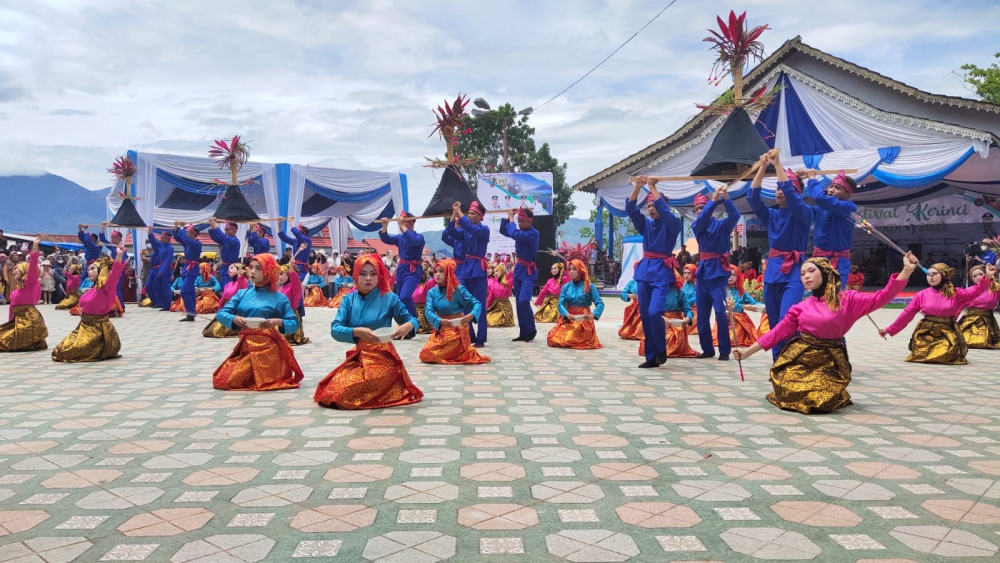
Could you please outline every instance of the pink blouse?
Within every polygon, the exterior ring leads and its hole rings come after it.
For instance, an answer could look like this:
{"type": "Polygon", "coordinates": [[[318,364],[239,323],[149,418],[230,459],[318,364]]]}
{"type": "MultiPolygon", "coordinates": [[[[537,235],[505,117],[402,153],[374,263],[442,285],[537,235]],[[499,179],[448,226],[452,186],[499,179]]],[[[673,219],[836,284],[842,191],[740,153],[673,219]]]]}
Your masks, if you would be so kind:
{"type": "Polygon", "coordinates": [[[233,297],[237,291],[248,288],[248,283],[246,277],[241,275],[236,282],[231,281],[227,283],[221,295],[219,306],[219,310],[225,305],[227,301],[233,297]]]}
{"type": "Polygon", "coordinates": [[[39,252],[36,251],[29,254],[27,271],[23,280],[23,287],[12,292],[10,299],[9,316],[8,320],[12,320],[14,315],[14,307],[21,305],[37,305],[41,292],[41,287],[39,283],[39,271],[38,267],[39,259],[39,252]]]}
{"type": "Polygon", "coordinates": [[[124,269],[124,263],[116,260],[113,265],[103,288],[94,287],[84,293],[80,299],[80,306],[83,314],[100,315],[107,315],[114,305],[117,298],[117,289],[118,281],[121,276],[124,269]]]}
{"type": "Polygon", "coordinates": [[[81,276],[73,274],[66,274],[66,292],[71,293],[76,292],[79,288],[81,281],[81,276]]]}
{"type": "Polygon", "coordinates": [[[290,275],[290,281],[280,288],[281,292],[287,297],[293,309],[297,309],[302,303],[302,284],[297,275],[290,275]]]}
{"type": "Polygon", "coordinates": [[[840,293],[840,309],[832,312],[826,302],[814,295],[792,306],[784,318],[767,333],[761,336],[758,341],[762,348],[769,350],[776,344],[789,338],[800,331],[821,339],[836,340],[843,338],[857,320],[887,304],[905,287],[907,280],[899,280],[894,273],[886,287],[876,293],[864,293],[852,290],[847,290],[840,293]]]}
{"type": "Polygon", "coordinates": [[[991,291],[987,291],[974,298],[968,305],[969,308],[979,308],[989,310],[991,311],[995,309],[1000,299],[1000,292],[994,293],[991,291]]]}
{"type": "Polygon", "coordinates": [[[512,293],[512,290],[509,278],[508,281],[508,285],[505,289],[502,284],[494,279],[490,279],[488,283],[487,308],[489,308],[496,299],[505,299],[510,297],[512,293]]]}
{"type": "MultiPolygon", "coordinates": [[[[550,278],[540,291],[535,303],[536,306],[540,306],[548,295],[559,296],[561,289],[561,285],[557,284],[557,280],[554,278],[550,278]]],[[[563,275],[562,280],[563,285],[570,281],[569,275],[563,275]]]]}
{"type": "Polygon", "coordinates": [[[955,318],[975,298],[988,291],[991,280],[985,275],[977,285],[966,288],[956,288],[954,298],[946,298],[934,288],[927,288],[917,293],[895,321],[886,328],[888,334],[894,336],[907,326],[919,311],[926,315],[955,318]]]}
{"type": "Polygon", "coordinates": [[[436,283],[432,277],[430,277],[425,284],[418,286],[415,290],[413,294],[413,300],[415,303],[424,304],[426,303],[426,299],[427,293],[436,283]]]}

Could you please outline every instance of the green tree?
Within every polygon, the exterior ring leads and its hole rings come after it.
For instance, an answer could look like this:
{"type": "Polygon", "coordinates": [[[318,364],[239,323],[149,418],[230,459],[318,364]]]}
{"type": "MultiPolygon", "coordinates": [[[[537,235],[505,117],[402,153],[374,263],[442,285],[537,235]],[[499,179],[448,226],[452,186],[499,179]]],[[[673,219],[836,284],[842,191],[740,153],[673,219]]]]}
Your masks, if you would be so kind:
{"type": "MultiPolygon", "coordinates": [[[[622,255],[622,237],[629,235],[639,234],[634,227],[631,221],[625,218],[617,218],[610,215],[606,208],[602,214],[602,220],[606,229],[610,218],[611,223],[611,227],[614,234],[614,256],[620,259],[622,255]]],[[[596,235],[592,227],[582,227],[579,232],[581,237],[592,238],[596,235]]],[[[597,220],[596,201],[594,203],[595,209],[591,210],[589,220],[592,224],[597,220]]],[[[607,231],[604,234],[606,244],[607,231]]]]}
{"type": "MultiPolygon", "coordinates": [[[[1000,104],[1000,64],[995,62],[990,66],[985,68],[981,68],[974,64],[967,64],[960,67],[965,73],[959,76],[968,89],[973,92],[983,100],[989,102],[996,104],[1000,104]]],[[[996,53],[994,57],[1000,60],[1000,53],[996,53]]]]}
{"type": "Polygon", "coordinates": [[[511,172],[551,172],[553,176],[553,215],[557,227],[563,224],[576,209],[571,199],[573,192],[566,180],[567,164],[561,164],[551,153],[549,145],[545,142],[537,149],[533,136],[536,130],[528,124],[528,116],[518,114],[509,103],[476,117],[470,116],[465,119],[465,131],[459,138],[455,152],[458,157],[477,157],[476,163],[460,167],[462,172],[475,189],[474,180],[478,174],[502,172],[504,167],[504,132],[506,128],[507,158],[507,169],[511,172]]]}

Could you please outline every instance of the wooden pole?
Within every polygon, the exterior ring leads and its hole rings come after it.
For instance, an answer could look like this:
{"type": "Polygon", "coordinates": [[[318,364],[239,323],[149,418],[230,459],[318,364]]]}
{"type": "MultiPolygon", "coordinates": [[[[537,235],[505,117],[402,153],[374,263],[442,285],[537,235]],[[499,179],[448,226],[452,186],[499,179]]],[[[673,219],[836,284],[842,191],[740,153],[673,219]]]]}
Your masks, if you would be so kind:
{"type": "MultiPolygon", "coordinates": [[[[732,174],[708,176],[676,176],[668,177],[648,176],[654,177],[663,182],[680,181],[705,180],[730,181],[731,180],[743,180],[748,176],[747,172],[742,174],[732,174]]],[[[816,175],[837,175],[842,170],[817,170],[816,175]]],[[[777,173],[766,173],[763,177],[768,178],[776,177],[777,173]]],[[[847,169],[842,172],[849,173],[856,173],[857,169],[847,169]]],[[[636,180],[636,177],[630,177],[628,181],[633,184],[636,180]]],[[[750,169],[756,172],[756,165],[750,169]]]]}

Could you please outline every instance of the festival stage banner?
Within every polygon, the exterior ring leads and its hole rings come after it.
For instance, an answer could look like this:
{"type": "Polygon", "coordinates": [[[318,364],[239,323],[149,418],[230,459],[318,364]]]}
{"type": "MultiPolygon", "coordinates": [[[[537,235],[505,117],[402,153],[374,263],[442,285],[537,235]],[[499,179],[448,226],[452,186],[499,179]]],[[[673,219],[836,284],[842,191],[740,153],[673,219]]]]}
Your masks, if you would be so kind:
{"type": "Polygon", "coordinates": [[[514,240],[500,234],[500,224],[502,219],[506,218],[506,214],[489,212],[525,207],[532,210],[535,216],[552,214],[553,196],[553,176],[551,172],[525,173],[500,173],[477,175],[477,197],[484,204],[487,213],[483,221],[490,227],[491,235],[488,251],[492,254],[506,254],[514,251],[514,240]]]}

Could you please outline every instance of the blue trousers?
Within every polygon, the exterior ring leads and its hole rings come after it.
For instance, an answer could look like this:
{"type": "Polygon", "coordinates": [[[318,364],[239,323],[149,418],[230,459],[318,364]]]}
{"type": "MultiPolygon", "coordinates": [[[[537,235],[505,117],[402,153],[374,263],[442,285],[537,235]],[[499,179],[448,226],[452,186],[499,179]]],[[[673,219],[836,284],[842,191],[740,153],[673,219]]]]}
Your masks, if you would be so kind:
{"type": "Polygon", "coordinates": [[[195,286],[198,270],[196,267],[190,267],[183,273],[183,282],[180,293],[182,299],[184,304],[186,314],[192,316],[196,314],[196,295],[195,286]]]}
{"type": "Polygon", "coordinates": [[[169,309],[172,302],[172,274],[168,269],[168,271],[158,276],[160,288],[159,293],[160,299],[159,308],[164,309],[169,309]]]}
{"type": "MultiPolygon", "coordinates": [[[[396,292],[402,303],[413,317],[417,319],[417,314],[416,305],[413,299],[413,295],[417,287],[420,283],[422,273],[419,269],[415,272],[405,272],[405,275],[401,275],[397,269],[396,292]]],[[[410,335],[416,335],[415,330],[410,335]]]]}
{"type": "Polygon", "coordinates": [[[158,307],[160,302],[159,295],[159,286],[158,277],[155,269],[151,269],[147,277],[146,283],[144,287],[146,295],[150,300],[152,307],[158,307]]]}
{"type": "MultiPolygon", "coordinates": [[[[469,324],[469,328],[471,341],[475,344],[485,344],[487,341],[487,333],[488,325],[486,311],[488,281],[484,274],[484,277],[471,278],[462,280],[462,284],[481,305],[482,311],[478,320],[478,338],[472,323],[469,324]]],[[[464,311],[467,315],[472,309],[464,311]]]]}
{"type": "Polygon", "coordinates": [[[514,279],[513,295],[516,301],[516,313],[519,330],[519,336],[524,337],[537,331],[534,318],[534,314],[531,308],[531,300],[533,288],[533,281],[514,279]]]}
{"type": "Polygon", "coordinates": [[[847,288],[848,277],[850,273],[851,266],[851,262],[850,260],[842,258],[838,260],[837,270],[841,277],[842,285],[842,290],[846,290],[847,288]]]}
{"type": "Polygon", "coordinates": [[[726,308],[728,277],[720,277],[712,279],[697,280],[696,299],[698,313],[698,322],[699,342],[704,353],[714,354],[715,350],[712,340],[712,331],[710,313],[714,309],[718,329],[717,334],[720,354],[728,354],[732,351],[728,316],[726,308]]]}
{"type": "Polygon", "coordinates": [[[118,300],[121,305],[124,311],[125,303],[123,297],[123,290],[124,274],[119,279],[117,287],[117,294],[118,300]]]}
{"type": "MultiPolygon", "coordinates": [[[[804,293],[804,286],[797,276],[793,281],[772,283],[765,283],[763,295],[766,310],[771,328],[783,319],[789,308],[793,305],[802,301],[804,293]]],[[[772,357],[776,359],[782,347],[786,341],[782,341],[775,344],[771,351],[772,357]]]]}
{"type": "Polygon", "coordinates": [[[637,286],[638,303],[645,339],[645,358],[649,361],[655,360],[658,355],[666,353],[665,321],[663,317],[665,310],[665,303],[667,288],[667,281],[642,281],[636,280],[637,286]]]}

